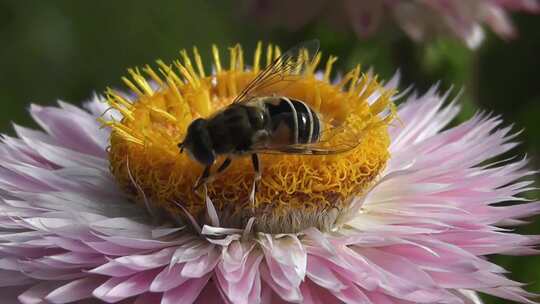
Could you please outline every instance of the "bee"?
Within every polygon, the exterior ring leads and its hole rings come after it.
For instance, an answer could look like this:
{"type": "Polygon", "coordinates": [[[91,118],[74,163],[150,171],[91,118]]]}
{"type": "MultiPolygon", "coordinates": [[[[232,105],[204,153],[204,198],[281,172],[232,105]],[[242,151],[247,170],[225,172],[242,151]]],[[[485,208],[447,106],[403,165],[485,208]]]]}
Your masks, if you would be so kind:
{"type": "Polygon", "coordinates": [[[223,162],[218,168],[216,174],[223,172],[231,163],[234,157],[251,156],[256,181],[261,178],[259,154],[281,154],[324,155],[340,153],[353,149],[356,145],[350,145],[331,147],[320,145],[325,125],[321,116],[304,101],[278,94],[288,84],[299,79],[311,65],[319,48],[318,40],[312,40],[300,44],[286,51],[263,70],[235,97],[232,103],[208,118],[198,118],[189,125],[184,140],[178,144],[181,153],[186,150],[190,158],[206,167],[194,186],[194,190],[206,183],[212,175],[211,170],[218,156],[226,156],[223,162]]]}

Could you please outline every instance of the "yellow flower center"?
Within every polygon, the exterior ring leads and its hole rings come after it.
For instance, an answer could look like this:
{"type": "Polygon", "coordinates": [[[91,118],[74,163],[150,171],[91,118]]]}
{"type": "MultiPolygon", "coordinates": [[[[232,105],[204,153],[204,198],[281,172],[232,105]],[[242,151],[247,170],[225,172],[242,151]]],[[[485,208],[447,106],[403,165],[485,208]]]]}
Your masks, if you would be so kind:
{"type": "MultiPolygon", "coordinates": [[[[331,121],[354,134],[360,134],[356,148],[344,153],[312,156],[284,154],[260,155],[262,176],[254,200],[250,200],[255,173],[249,157],[234,158],[232,165],[207,184],[207,192],[217,211],[222,226],[241,228],[253,217],[256,231],[272,233],[296,232],[309,227],[327,230],[333,228],[341,214],[346,212],[353,198],[363,194],[373,182],[384,167],[389,157],[389,139],[387,127],[394,114],[382,116],[382,112],[394,106],[390,100],[393,92],[385,89],[374,78],[364,75],[357,66],[335,84],[329,81],[335,57],[330,56],[322,73],[316,76],[314,72],[322,57],[318,54],[307,72],[298,80],[288,85],[280,95],[301,100],[317,111],[324,121],[331,121]],[[370,104],[367,97],[381,95],[370,104]]],[[[206,118],[230,104],[234,98],[264,66],[280,55],[280,49],[269,45],[264,53],[260,42],[254,54],[253,64],[249,69],[244,66],[244,57],[240,45],[230,48],[229,68],[222,65],[217,47],[213,46],[214,74],[207,75],[196,48],[192,59],[185,51],[181,51],[181,59],[169,65],[158,60],[158,72],[147,65],[142,69],[129,70],[130,78],[122,78],[134,95],[130,97],[109,89],[106,93],[109,105],[123,114],[122,121],[103,121],[112,128],[109,153],[111,171],[120,185],[140,203],[147,202],[176,218],[186,218],[186,210],[201,224],[208,223],[204,191],[192,189],[203,168],[200,164],[190,159],[185,153],[181,154],[177,146],[184,138],[188,126],[195,118],[206,118]]],[[[327,143],[330,147],[338,140],[344,140],[339,135],[328,138],[327,143]]],[[[221,155],[216,164],[223,160],[221,155]]]]}

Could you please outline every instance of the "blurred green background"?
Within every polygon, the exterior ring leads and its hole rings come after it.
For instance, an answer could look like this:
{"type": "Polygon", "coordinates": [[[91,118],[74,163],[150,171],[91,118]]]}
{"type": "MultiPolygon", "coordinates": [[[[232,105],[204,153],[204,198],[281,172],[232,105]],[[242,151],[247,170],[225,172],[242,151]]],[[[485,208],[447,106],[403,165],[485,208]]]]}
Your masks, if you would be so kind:
{"type": "MultiPolygon", "coordinates": [[[[472,52],[457,41],[442,39],[423,44],[414,44],[399,31],[390,29],[368,40],[359,40],[352,32],[335,30],[324,23],[315,21],[298,31],[290,32],[283,28],[270,28],[247,16],[244,2],[224,1],[33,1],[1,0],[0,6],[0,132],[12,134],[11,122],[35,127],[26,112],[29,103],[52,104],[59,99],[78,104],[97,92],[102,92],[106,86],[121,87],[120,77],[125,74],[127,68],[154,62],[158,57],[167,61],[176,58],[179,50],[197,45],[205,57],[209,59],[209,48],[212,43],[225,46],[241,42],[249,55],[257,40],[272,41],[286,47],[303,40],[319,38],[323,52],[339,55],[338,69],[344,70],[358,63],[371,67],[384,78],[390,77],[398,67],[402,70],[404,85],[413,84],[422,92],[440,79],[443,88],[456,87],[466,89],[463,98],[464,110],[459,119],[466,119],[479,109],[501,113],[507,122],[515,122],[515,129],[526,129],[520,137],[523,143],[518,152],[522,155],[527,154],[532,160],[532,167],[540,169],[540,54],[540,17],[528,15],[514,15],[514,20],[520,34],[516,40],[505,42],[490,34],[479,50],[472,52]]],[[[529,290],[540,293],[540,257],[495,257],[498,262],[512,271],[511,278],[531,284],[529,290]]],[[[536,223],[519,229],[526,233],[540,233],[540,220],[536,223]]],[[[488,303],[505,303],[506,301],[488,299],[488,303]]],[[[530,195],[540,197],[539,192],[530,195]]]]}

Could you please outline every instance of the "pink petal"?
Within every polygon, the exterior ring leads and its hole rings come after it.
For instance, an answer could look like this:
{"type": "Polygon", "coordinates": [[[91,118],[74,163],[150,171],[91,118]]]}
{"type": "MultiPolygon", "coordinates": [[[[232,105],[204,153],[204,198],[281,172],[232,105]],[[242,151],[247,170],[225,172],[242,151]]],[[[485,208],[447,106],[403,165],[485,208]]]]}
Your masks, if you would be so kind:
{"type": "Polygon", "coordinates": [[[189,304],[194,303],[197,298],[201,292],[207,284],[210,278],[210,274],[200,278],[191,279],[187,281],[179,286],[173,289],[169,290],[164,293],[163,298],[161,304],[169,304],[184,303],[189,304]]]}
{"type": "Polygon", "coordinates": [[[92,297],[92,294],[95,288],[96,288],[104,282],[104,278],[94,277],[89,277],[70,282],[53,290],[45,296],[45,299],[51,303],[60,304],[73,302],[92,297]]]}

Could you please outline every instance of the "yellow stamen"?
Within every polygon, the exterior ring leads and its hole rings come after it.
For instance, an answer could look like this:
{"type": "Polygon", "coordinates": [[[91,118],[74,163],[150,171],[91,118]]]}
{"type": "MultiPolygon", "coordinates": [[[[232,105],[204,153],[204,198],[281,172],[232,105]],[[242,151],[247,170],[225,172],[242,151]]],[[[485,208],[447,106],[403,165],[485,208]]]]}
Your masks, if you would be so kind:
{"type": "Polygon", "coordinates": [[[198,81],[199,78],[193,67],[191,60],[186,50],[182,50],[181,53],[181,55],[183,59],[183,65],[187,70],[193,79],[195,79],[198,81]]]}
{"type": "Polygon", "coordinates": [[[275,46],[274,49],[274,60],[280,57],[281,55],[281,51],[279,47],[277,46],[275,46]]]}
{"type": "Polygon", "coordinates": [[[142,91],[128,78],[126,77],[122,77],[122,81],[135,93],[139,96],[143,96],[144,95],[142,91]]]}
{"type": "Polygon", "coordinates": [[[266,62],[266,66],[269,66],[273,61],[272,52],[273,54],[273,48],[272,44],[269,44],[267,47],[266,55],[267,53],[266,62]]]}
{"type": "Polygon", "coordinates": [[[144,77],[143,77],[138,69],[129,69],[128,71],[131,77],[135,82],[136,85],[142,90],[142,94],[147,95],[152,95],[153,91],[151,87],[144,77]]]}
{"type": "Polygon", "coordinates": [[[202,62],[202,60],[197,48],[195,46],[193,49],[194,56],[199,74],[200,77],[202,78],[206,77],[204,69],[202,62]]]}
{"type": "Polygon", "coordinates": [[[260,59],[262,51],[262,43],[260,40],[257,44],[257,46],[254,54],[254,58],[253,71],[257,73],[258,71],[259,73],[260,63],[260,59]]]}
{"type": "Polygon", "coordinates": [[[338,57],[334,56],[330,56],[326,64],[326,66],[323,80],[327,82],[330,82],[330,77],[332,69],[333,64],[337,61],[338,57]]]}
{"type": "Polygon", "coordinates": [[[148,65],[146,65],[143,69],[151,78],[154,81],[160,86],[158,87],[163,87],[164,84],[163,81],[152,68],[148,65]]]}
{"type": "Polygon", "coordinates": [[[219,50],[216,45],[212,45],[212,51],[214,58],[214,63],[216,68],[216,72],[219,73],[221,72],[222,68],[221,69],[221,64],[219,56],[219,50]]]}

